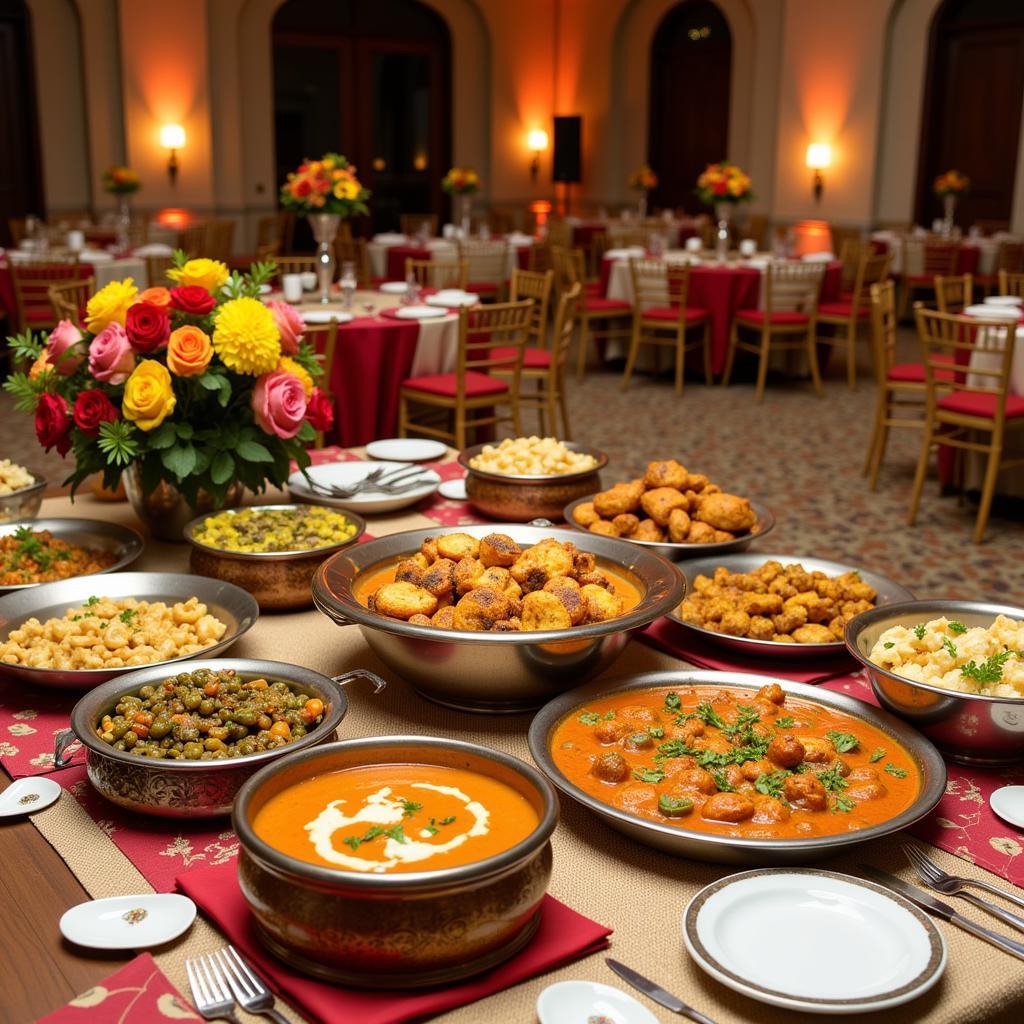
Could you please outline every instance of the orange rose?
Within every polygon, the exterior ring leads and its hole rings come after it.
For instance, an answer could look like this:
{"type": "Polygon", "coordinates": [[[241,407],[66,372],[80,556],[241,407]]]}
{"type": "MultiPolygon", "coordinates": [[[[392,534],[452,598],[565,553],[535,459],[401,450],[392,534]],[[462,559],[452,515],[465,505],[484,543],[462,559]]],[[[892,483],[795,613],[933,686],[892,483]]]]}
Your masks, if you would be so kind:
{"type": "Polygon", "coordinates": [[[210,362],[213,352],[211,341],[207,334],[196,326],[183,326],[172,332],[168,340],[167,355],[167,366],[175,374],[183,377],[201,374],[205,371],[210,362]]]}
{"type": "Polygon", "coordinates": [[[163,287],[151,287],[140,293],[137,297],[137,302],[149,303],[163,309],[167,309],[170,303],[170,293],[168,289],[163,287]]]}

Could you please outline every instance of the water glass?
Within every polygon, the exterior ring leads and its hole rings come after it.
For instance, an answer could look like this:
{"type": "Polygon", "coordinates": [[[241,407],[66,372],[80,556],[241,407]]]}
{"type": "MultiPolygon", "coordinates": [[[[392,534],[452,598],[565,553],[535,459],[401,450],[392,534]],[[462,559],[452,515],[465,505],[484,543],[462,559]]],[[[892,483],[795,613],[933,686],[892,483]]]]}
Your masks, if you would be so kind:
{"type": "Polygon", "coordinates": [[[410,273],[406,279],[406,290],[402,297],[402,304],[410,306],[418,304],[421,288],[414,274],[410,273]]]}
{"type": "Polygon", "coordinates": [[[339,281],[339,285],[343,295],[343,305],[345,310],[351,311],[352,297],[357,285],[354,264],[351,262],[344,262],[342,265],[341,275],[339,281]]]}
{"type": "Polygon", "coordinates": [[[739,244],[739,251],[744,258],[749,258],[755,256],[757,249],[757,242],[753,239],[742,239],[739,244]]]}
{"type": "Polygon", "coordinates": [[[281,279],[282,283],[282,291],[285,300],[292,303],[301,302],[303,296],[304,274],[284,274],[281,279]]]}
{"type": "Polygon", "coordinates": [[[66,235],[66,245],[69,250],[73,252],[80,252],[84,247],[85,239],[84,232],[80,230],[69,230],[66,235]]]}
{"type": "Polygon", "coordinates": [[[698,253],[702,251],[703,245],[702,239],[698,236],[691,236],[685,240],[685,248],[687,252],[694,253],[698,253]]]}
{"type": "Polygon", "coordinates": [[[317,274],[312,271],[307,271],[299,275],[301,284],[301,289],[307,291],[312,291],[316,289],[317,285],[317,274]]]}

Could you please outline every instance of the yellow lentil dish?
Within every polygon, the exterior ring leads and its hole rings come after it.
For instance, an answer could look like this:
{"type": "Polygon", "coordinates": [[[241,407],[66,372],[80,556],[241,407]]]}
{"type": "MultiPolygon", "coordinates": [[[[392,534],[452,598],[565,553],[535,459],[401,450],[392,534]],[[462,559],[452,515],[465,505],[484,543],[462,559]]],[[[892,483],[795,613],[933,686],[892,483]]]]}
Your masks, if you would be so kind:
{"type": "Polygon", "coordinates": [[[209,613],[208,607],[195,597],[169,606],[162,602],[139,601],[133,598],[118,600],[93,596],[83,605],[68,609],[64,616],[41,622],[33,617],[9,633],[6,642],[0,643],[0,663],[37,668],[68,670],[102,670],[150,664],[198,652],[214,645],[224,636],[228,626],[209,613]]]}
{"type": "Polygon", "coordinates": [[[293,689],[289,683],[258,678],[245,680],[230,668],[218,671],[199,669],[190,673],[181,673],[157,684],[142,686],[136,694],[121,695],[112,713],[103,715],[95,727],[96,736],[114,749],[153,759],[212,760],[246,756],[282,747],[304,736],[323,721],[325,710],[324,701],[293,689]]]}
{"type": "Polygon", "coordinates": [[[192,538],[199,543],[220,550],[242,553],[266,553],[307,551],[343,544],[356,536],[356,526],[343,514],[321,506],[306,506],[299,508],[246,508],[218,513],[203,520],[192,532],[192,538]]]}
{"type": "Polygon", "coordinates": [[[50,531],[35,531],[28,527],[20,527],[12,534],[0,538],[0,586],[36,584],[96,573],[111,567],[117,560],[112,552],[85,548],[54,537],[50,531]]]}

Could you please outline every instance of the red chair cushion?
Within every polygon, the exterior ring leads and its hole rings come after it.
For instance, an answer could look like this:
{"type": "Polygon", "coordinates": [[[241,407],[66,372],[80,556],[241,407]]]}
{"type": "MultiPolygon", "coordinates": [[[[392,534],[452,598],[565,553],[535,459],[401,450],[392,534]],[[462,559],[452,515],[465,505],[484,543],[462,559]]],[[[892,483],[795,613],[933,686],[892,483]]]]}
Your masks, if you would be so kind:
{"type": "MultiPolygon", "coordinates": [[[[669,322],[677,322],[679,317],[679,306],[667,306],[665,307],[653,307],[644,311],[642,315],[644,319],[663,320],[669,322]]],[[[709,314],[707,309],[702,308],[686,307],[686,324],[694,323],[705,320],[709,314]]]]}
{"type": "MultiPolygon", "coordinates": [[[[793,311],[776,311],[771,314],[770,323],[781,325],[804,325],[809,323],[808,315],[793,311]]],[[[742,309],[737,311],[736,315],[739,320],[759,325],[763,324],[765,320],[765,311],[756,309],[742,309]]]]}
{"type": "Polygon", "coordinates": [[[588,297],[592,297],[599,298],[603,297],[603,292],[601,282],[589,282],[585,284],[583,294],[588,297]]]}
{"type": "MultiPolygon", "coordinates": [[[[958,392],[941,399],[937,404],[939,409],[962,414],[986,418],[994,418],[995,414],[997,396],[967,392],[958,392]]],[[[1024,396],[1009,395],[1006,404],[1006,418],[1024,417],[1024,396]]]]}
{"type": "MultiPolygon", "coordinates": [[[[455,373],[428,375],[408,379],[403,382],[402,387],[448,397],[456,397],[458,377],[455,373]]],[[[467,370],[465,376],[466,397],[475,397],[487,395],[499,395],[508,391],[507,383],[476,371],[467,370]]]]}
{"type": "MultiPolygon", "coordinates": [[[[915,363],[905,363],[903,364],[895,364],[888,373],[888,379],[897,382],[925,383],[925,369],[923,364],[915,363]]],[[[937,371],[935,375],[937,380],[954,380],[954,373],[950,371],[937,371]]]]}
{"type": "MultiPolygon", "coordinates": [[[[848,319],[853,315],[852,297],[835,302],[820,302],[818,309],[820,315],[840,317],[848,319]]],[[[865,317],[870,314],[870,307],[866,306],[861,306],[857,311],[857,318],[865,317]]]]}
{"type": "Polygon", "coordinates": [[[632,308],[630,304],[624,301],[604,298],[599,296],[585,296],[583,298],[583,307],[586,313],[603,313],[611,315],[632,313],[632,308]]]}
{"type": "MultiPolygon", "coordinates": [[[[527,347],[524,352],[523,368],[546,369],[551,366],[551,352],[533,347],[527,347]]],[[[500,360],[504,363],[513,365],[516,357],[516,350],[513,346],[490,349],[489,355],[491,359],[500,360]]]]}
{"type": "Polygon", "coordinates": [[[496,294],[499,290],[499,286],[493,282],[469,282],[466,287],[466,290],[477,294],[496,294]]]}

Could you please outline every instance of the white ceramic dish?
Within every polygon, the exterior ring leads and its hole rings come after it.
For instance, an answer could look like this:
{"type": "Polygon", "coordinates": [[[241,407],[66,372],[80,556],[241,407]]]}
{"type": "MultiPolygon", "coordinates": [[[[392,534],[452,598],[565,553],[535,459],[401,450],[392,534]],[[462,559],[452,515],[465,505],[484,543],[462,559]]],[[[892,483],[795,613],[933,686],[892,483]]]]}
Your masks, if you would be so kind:
{"type": "Polygon", "coordinates": [[[347,323],[353,320],[354,315],[348,312],[332,310],[309,310],[305,309],[300,311],[304,323],[313,324],[325,324],[335,320],[339,325],[347,323]]]}
{"type": "Polygon", "coordinates": [[[659,1024],[654,1014],[630,995],[614,987],[600,983],[584,981],[563,981],[547,986],[540,994],[537,1001],[537,1014],[541,1024],[585,1024],[592,1021],[599,1021],[603,1024],[659,1024]]]}
{"type": "Polygon", "coordinates": [[[61,787],[51,779],[36,776],[20,779],[14,782],[0,794],[0,817],[12,817],[34,813],[51,805],[60,797],[61,787]]]}
{"type": "Polygon", "coordinates": [[[391,438],[375,440],[366,446],[367,455],[375,459],[402,462],[416,462],[433,460],[441,458],[446,454],[447,448],[442,442],[428,439],[391,438]]]}
{"type": "Polygon", "coordinates": [[[83,947],[111,950],[148,948],[169,942],[184,933],[193,923],[197,910],[194,901],[178,894],[143,894],[107,898],[85,902],[69,909],[60,919],[59,928],[64,938],[83,947]]]}
{"type": "Polygon", "coordinates": [[[78,253],[80,262],[94,264],[112,262],[113,256],[109,253],[98,250],[82,250],[78,253]]]}
{"type": "Polygon", "coordinates": [[[437,488],[440,495],[446,499],[458,501],[467,499],[467,495],[465,478],[445,481],[437,488]]]}
{"type": "Polygon", "coordinates": [[[467,307],[479,304],[480,296],[474,293],[457,290],[444,290],[425,298],[426,304],[435,307],[450,308],[467,307]]]}
{"type": "Polygon", "coordinates": [[[383,293],[390,294],[405,294],[407,290],[407,284],[403,281],[392,281],[388,282],[384,282],[380,284],[378,290],[383,293]]]}
{"type": "Polygon", "coordinates": [[[683,916],[683,937],[688,951],[700,967],[723,984],[758,1001],[793,1010],[832,1015],[878,1011],[906,1003],[930,989],[941,978],[947,955],[944,940],[929,917],[904,899],[879,885],[824,869],[757,869],[726,877],[700,891],[688,904],[683,916]]]}
{"type": "MultiPolygon", "coordinates": [[[[354,494],[351,498],[335,498],[311,490],[301,472],[292,474],[288,482],[290,492],[297,500],[370,515],[396,511],[414,504],[435,492],[441,482],[438,474],[424,467],[422,474],[428,481],[421,486],[395,495],[390,495],[375,491],[354,494]]],[[[325,464],[309,468],[307,472],[316,482],[329,486],[344,487],[353,485],[364,478],[374,469],[381,468],[386,472],[402,469],[405,463],[393,461],[351,461],[325,464]]]]}
{"type": "Polygon", "coordinates": [[[400,307],[392,311],[388,311],[387,315],[397,319],[408,320],[415,320],[435,318],[445,315],[443,311],[439,311],[436,307],[428,305],[412,305],[400,307]]]}
{"type": "Polygon", "coordinates": [[[1024,299],[1018,296],[1006,295],[995,295],[986,297],[983,302],[984,305],[1011,307],[1019,307],[1024,303],[1024,299]]]}
{"type": "Polygon", "coordinates": [[[1014,306],[999,304],[982,303],[968,306],[964,309],[964,315],[982,318],[1016,321],[1020,316],[1020,309],[1014,306]]]}
{"type": "Polygon", "coordinates": [[[994,813],[1007,822],[1019,828],[1024,829],[1024,785],[1003,786],[994,791],[989,798],[990,805],[994,813]]]}

